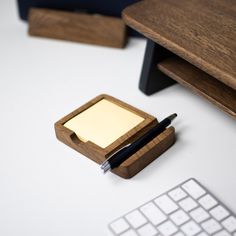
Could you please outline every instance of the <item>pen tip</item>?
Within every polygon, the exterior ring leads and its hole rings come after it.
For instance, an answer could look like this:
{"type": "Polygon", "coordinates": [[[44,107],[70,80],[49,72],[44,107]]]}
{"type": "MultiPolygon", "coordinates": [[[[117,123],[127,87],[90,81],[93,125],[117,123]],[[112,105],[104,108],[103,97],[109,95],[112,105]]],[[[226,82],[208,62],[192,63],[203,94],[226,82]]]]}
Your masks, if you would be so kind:
{"type": "Polygon", "coordinates": [[[178,116],[177,115],[176,113],[175,113],[171,115],[167,118],[170,119],[171,121],[178,116]]]}

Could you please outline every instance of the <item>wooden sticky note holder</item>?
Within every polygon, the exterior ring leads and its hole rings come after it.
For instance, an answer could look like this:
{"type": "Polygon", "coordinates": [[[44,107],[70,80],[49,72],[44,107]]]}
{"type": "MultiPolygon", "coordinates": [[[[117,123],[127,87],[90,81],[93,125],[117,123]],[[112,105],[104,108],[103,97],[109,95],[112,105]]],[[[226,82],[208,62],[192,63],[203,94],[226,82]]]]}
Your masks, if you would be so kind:
{"type": "MultiPolygon", "coordinates": [[[[113,97],[104,94],[98,96],[79,108],[69,114],[55,123],[55,130],[57,138],[64,143],[97,163],[100,164],[112,154],[125,145],[132,142],[149,130],[158,123],[156,118],[113,97]],[[117,108],[117,112],[120,114],[128,115],[130,119],[134,119],[136,123],[131,124],[130,130],[126,123],[125,126],[126,130],[124,129],[120,136],[114,140],[110,139],[106,144],[101,144],[94,138],[97,141],[92,142],[90,138],[86,140],[80,136],[79,131],[75,131],[68,128],[70,124],[69,122],[78,117],[81,122],[84,122],[84,118],[86,114],[91,116],[90,108],[97,108],[105,102],[111,107],[117,108]]],[[[169,127],[162,133],[156,137],[137,152],[131,156],[118,167],[112,170],[112,172],[124,178],[131,178],[159,156],[175,142],[175,131],[173,127],[169,127]]],[[[93,126],[96,122],[97,118],[106,117],[106,116],[117,118],[114,114],[109,114],[109,111],[104,111],[104,105],[101,111],[101,115],[94,117],[93,126]]],[[[102,138],[106,136],[106,132],[102,135],[99,134],[102,138]]],[[[121,117],[121,123],[126,119],[121,117]]],[[[113,132],[112,127],[109,132],[113,132]]],[[[101,124],[101,128],[105,124],[101,124]]],[[[104,143],[104,139],[100,141],[104,143]]],[[[82,130],[84,127],[82,124],[82,130]]]]}

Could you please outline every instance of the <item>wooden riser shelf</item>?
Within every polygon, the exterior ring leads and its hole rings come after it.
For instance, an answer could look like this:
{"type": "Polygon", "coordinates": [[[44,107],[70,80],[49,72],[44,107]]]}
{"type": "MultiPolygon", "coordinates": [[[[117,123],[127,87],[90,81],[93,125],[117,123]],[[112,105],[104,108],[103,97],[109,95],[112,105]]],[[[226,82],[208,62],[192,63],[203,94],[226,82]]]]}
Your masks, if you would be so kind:
{"type": "Polygon", "coordinates": [[[184,60],[176,56],[174,57],[168,58],[157,64],[158,69],[171,78],[175,80],[184,86],[191,89],[194,92],[206,98],[214,104],[221,108],[221,109],[229,114],[236,119],[236,91],[232,88],[217,80],[208,74],[202,71],[196,67],[184,60]]]}
{"type": "Polygon", "coordinates": [[[151,94],[158,91],[167,86],[163,81],[167,81],[170,77],[197,93],[203,96],[236,119],[236,39],[236,12],[235,1],[210,0],[206,1],[190,0],[170,0],[166,1],[158,0],[150,0],[148,1],[141,1],[126,8],[123,12],[123,18],[126,24],[147,37],[148,41],[140,81],[140,89],[146,94],[151,94]],[[178,57],[176,58],[165,57],[164,49],[178,57]],[[155,67],[157,63],[159,70],[155,67]]]}

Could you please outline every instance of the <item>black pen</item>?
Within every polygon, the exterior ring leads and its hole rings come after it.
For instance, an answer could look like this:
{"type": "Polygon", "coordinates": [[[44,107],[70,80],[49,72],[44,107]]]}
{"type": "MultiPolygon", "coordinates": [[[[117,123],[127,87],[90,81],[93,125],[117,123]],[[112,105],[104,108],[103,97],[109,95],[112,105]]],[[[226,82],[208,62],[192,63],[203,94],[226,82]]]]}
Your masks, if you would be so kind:
{"type": "Polygon", "coordinates": [[[177,115],[178,114],[174,113],[163,120],[146,133],[132,143],[126,145],[117,151],[101,164],[101,168],[104,172],[105,173],[108,171],[117,167],[132,155],[153,139],[158,135],[162,133],[166,128],[168,126],[172,123],[171,122],[177,115]]]}

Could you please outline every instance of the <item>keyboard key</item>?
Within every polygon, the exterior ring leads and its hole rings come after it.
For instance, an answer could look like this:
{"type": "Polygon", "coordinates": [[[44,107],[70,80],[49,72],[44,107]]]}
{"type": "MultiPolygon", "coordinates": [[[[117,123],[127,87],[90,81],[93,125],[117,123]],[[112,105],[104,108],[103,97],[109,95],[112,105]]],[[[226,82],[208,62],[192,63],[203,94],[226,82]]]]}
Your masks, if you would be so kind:
{"type": "Polygon", "coordinates": [[[199,233],[201,234],[197,234],[197,236],[207,236],[209,235],[204,232],[199,233]]]}
{"type": "Polygon", "coordinates": [[[210,213],[216,220],[220,221],[226,217],[229,216],[229,212],[223,207],[219,205],[219,206],[216,207],[211,210],[210,213]]]}
{"type": "Polygon", "coordinates": [[[157,230],[150,224],[147,224],[143,226],[139,229],[138,228],[138,233],[142,236],[153,236],[157,234],[157,230]]]}
{"type": "Polygon", "coordinates": [[[175,212],[171,215],[170,214],[170,219],[178,226],[184,223],[190,219],[188,215],[182,210],[177,210],[179,211],[175,212]]]}
{"type": "Polygon", "coordinates": [[[207,195],[203,197],[200,199],[199,198],[199,203],[207,210],[208,210],[217,205],[217,201],[211,196],[208,194],[207,195]]]}
{"type": "Polygon", "coordinates": [[[123,232],[129,228],[129,227],[128,223],[123,219],[121,218],[117,220],[110,224],[111,229],[117,234],[119,234],[123,232]]]}
{"type": "Polygon", "coordinates": [[[158,229],[161,233],[162,234],[165,236],[167,236],[171,235],[177,231],[178,230],[176,226],[171,222],[169,221],[167,221],[165,222],[158,227],[158,229]]]}
{"type": "Polygon", "coordinates": [[[153,205],[155,204],[151,202],[145,205],[140,208],[141,212],[153,223],[151,224],[157,225],[166,220],[167,219],[166,215],[165,215],[161,212],[162,211],[158,209],[157,206],[153,205]]]}
{"type": "Polygon", "coordinates": [[[196,209],[191,212],[190,211],[190,216],[198,223],[200,223],[205,220],[209,218],[211,216],[202,208],[200,207],[196,209]]]}
{"type": "Polygon", "coordinates": [[[162,210],[167,214],[168,214],[176,210],[177,208],[178,210],[178,206],[166,195],[162,195],[162,196],[155,199],[154,201],[160,208],[162,210]]]}
{"type": "Polygon", "coordinates": [[[232,233],[232,232],[236,230],[236,218],[232,216],[229,217],[222,222],[222,224],[228,231],[232,233]]]}
{"type": "Polygon", "coordinates": [[[186,197],[187,195],[182,189],[178,187],[179,188],[177,188],[173,190],[168,193],[171,198],[175,201],[178,201],[186,197]]]}
{"type": "Polygon", "coordinates": [[[189,197],[179,202],[179,204],[185,211],[189,211],[197,207],[197,203],[191,198],[189,197]]]}
{"type": "Polygon", "coordinates": [[[145,217],[137,210],[135,210],[133,211],[125,216],[125,217],[130,224],[135,228],[137,228],[146,223],[147,221],[145,217]]]}
{"type": "Polygon", "coordinates": [[[182,186],[183,189],[195,199],[196,199],[204,195],[206,192],[197,182],[192,179],[190,180],[184,184],[182,186]]]}
{"type": "Polygon", "coordinates": [[[132,229],[129,230],[120,235],[121,236],[138,236],[138,234],[132,229]]]}
{"type": "Polygon", "coordinates": [[[182,230],[186,235],[191,236],[192,236],[200,232],[201,230],[201,229],[195,222],[191,221],[189,222],[188,222],[181,227],[182,230]]]}
{"type": "Polygon", "coordinates": [[[230,236],[230,235],[227,231],[223,230],[215,234],[213,235],[215,236],[230,236]]]}
{"type": "Polygon", "coordinates": [[[215,220],[213,219],[209,219],[211,220],[206,221],[200,225],[203,227],[207,233],[212,234],[218,231],[222,228],[220,224],[215,220]]]}
{"type": "Polygon", "coordinates": [[[174,236],[186,236],[181,232],[179,232],[173,235],[174,236]]]}

